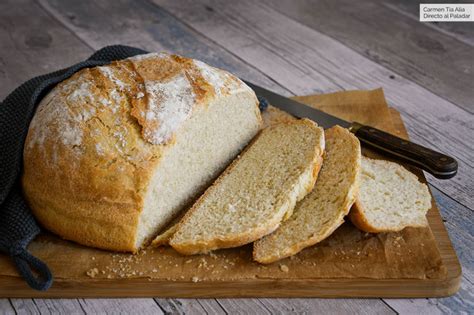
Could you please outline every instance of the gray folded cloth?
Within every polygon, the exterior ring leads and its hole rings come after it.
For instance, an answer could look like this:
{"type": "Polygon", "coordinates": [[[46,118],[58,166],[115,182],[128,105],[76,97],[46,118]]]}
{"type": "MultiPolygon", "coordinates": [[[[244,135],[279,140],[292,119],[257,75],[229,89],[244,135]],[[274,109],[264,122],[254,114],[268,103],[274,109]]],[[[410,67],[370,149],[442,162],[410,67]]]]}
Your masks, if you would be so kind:
{"type": "Polygon", "coordinates": [[[40,228],[33,216],[23,196],[20,181],[23,157],[23,149],[30,122],[37,106],[41,100],[55,85],[71,76],[76,72],[84,68],[107,64],[113,61],[127,58],[148,52],[137,48],[119,45],[103,47],[93,54],[90,58],[71,67],[36,77],[24,83],[7,96],[0,106],[0,251],[11,256],[19,272],[30,286],[37,290],[46,290],[53,284],[53,276],[46,264],[30,254],[26,248],[31,241],[39,234],[40,228]],[[33,268],[39,276],[33,275],[33,268]]]}

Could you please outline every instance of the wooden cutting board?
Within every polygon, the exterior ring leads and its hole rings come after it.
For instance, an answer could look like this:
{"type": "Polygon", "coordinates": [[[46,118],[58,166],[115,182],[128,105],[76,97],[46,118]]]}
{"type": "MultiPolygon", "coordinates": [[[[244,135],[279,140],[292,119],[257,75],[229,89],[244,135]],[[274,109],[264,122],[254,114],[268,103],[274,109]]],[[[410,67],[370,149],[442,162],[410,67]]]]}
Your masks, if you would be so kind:
{"type": "MultiPolygon", "coordinates": [[[[348,222],[344,223],[334,234],[320,244],[304,250],[296,256],[265,266],[251,261],[251,245],[239,248],[217,251],[211,255],[181,256],[170,248],[145,249],[136,255],[115,253],[84,247],[48,234],[41,235],[29,246],[30,252],[47,262],[55,276],[54,286],[45,292],[31,290],[18,275],[9,258],[0,255],[0,297],[235,297],[434,297],[454,294],[460,288],[461,268],[434,200],[428,215],[429,228],[417,229],[408,228],[398,233],[369,234],[361,232],[348,222]]],[[[354,120],[380,128],[402,137],[408,137],[399,113],[387,106],[382,89],[370,91],[357,91],[298,97],[298,100],[348,120],[354,120]]],[[[264,115],[265,124],[269,124],[294,118],[273,108],[269,108],[264,115]]],[[[364,155],[379,158],[384,158],[364,149],[364,155]]],[[[422,172],[412,169],[425,182],[422,172]]]]}

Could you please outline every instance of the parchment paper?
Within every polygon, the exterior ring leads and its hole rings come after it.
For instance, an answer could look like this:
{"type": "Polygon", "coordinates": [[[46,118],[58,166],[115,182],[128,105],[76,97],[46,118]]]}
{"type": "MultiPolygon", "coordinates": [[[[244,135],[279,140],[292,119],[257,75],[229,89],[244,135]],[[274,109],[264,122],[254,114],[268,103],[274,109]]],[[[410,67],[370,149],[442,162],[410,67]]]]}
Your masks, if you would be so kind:
{"type": "MultiPolygon", "coordinates": [[[[57,279],[72,279],[80,281],[89,281],[93,278],[119,279],[124,278],[147,278],[151,281],[165,279],[171,281],[213,281],[270,278],[304,279],[317,278],[390,278],[420,279],[431,278],[441,279],[446,278],[446,269],[443,263],[430,228],[409,228],[397,233],[370,234],[359,231],[350,222],[346,222],[327,239],[320,244],[304,250],[296,256],[265,266],[253,262],[251,258],[252,246],[217,251],[210,255],[182,256],[169,247],[145,249],[136,255],[110,252],[85,247],[46,233],[37,238],[29,247],[32,253],[47,262],[57,279]]],[[[348,120],[353,120],[404,136],[404,130],[396,130],[392,121],[390,112],[381,89],[370,91],[356,91],[319,95],[296,97],[297,100],[348,120]]],[[[264,115],[266,125],[294,118],[274,108],[270,107],[264,115]]],[[[16,270],[6,256],[0,256],[0,275],[18,276],[16,270]]],[[[365,155],[381,158],[372,152],[364,150],[365,155]]]]}

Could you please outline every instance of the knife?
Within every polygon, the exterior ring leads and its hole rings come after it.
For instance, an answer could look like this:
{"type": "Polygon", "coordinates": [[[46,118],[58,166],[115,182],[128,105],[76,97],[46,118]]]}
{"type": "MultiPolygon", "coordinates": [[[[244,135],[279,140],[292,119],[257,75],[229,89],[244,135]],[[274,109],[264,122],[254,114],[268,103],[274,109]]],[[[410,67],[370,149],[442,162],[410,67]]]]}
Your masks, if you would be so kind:
{"type": "Polygon", "coordinates": [[[355,122],[348,122],[319,110],[277,94],[261,87],[248,82],[244,82],[253,89],[257,96],[262,97],[267,100],[269,104],[289,113],[298,118],[309,118],[324,128],[329,128],[336,125],[346,128],[354,134],[360,141],[364,145],[378,151],[389,155],[403,162],[424,170],[436,177],[440,179],[448,179],[453,177],[457,174],[458,165],[457,161],[453,158],[449,156],[395,136],[381,130],[355,122]]]}

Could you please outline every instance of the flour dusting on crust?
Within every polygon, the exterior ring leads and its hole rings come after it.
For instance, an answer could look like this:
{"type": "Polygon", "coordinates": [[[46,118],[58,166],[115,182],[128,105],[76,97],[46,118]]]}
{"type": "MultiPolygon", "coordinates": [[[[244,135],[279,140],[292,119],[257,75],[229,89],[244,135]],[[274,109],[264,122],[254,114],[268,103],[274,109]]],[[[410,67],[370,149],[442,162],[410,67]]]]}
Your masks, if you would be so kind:
{"type": "Polygon", "coordinates": [[[219,71],[200,61],[195,60],[194,63],[197,68],[200,72],[204,79],[214,88],[215,92],[218,96],[222,94],[222,91],[221,91],[224,86],[226,79],[223,72],[219,71]]]}
{"type": "Polygon", "coordinates": [[[194,64],[200,72],[203,77],[214,89],[216,95],[219,96],[225,93],[230,94],[234,94],[250,88],[240,80],[239,80],[230,74],[222,70],[210,66],[205,63],[198,60],[193,60],[194,64]]]}
{"type": "Polygon", "coordinates": [[[124,82],[120,80],[115,76],[113,71],[110,67],[106,66],[100,66],[102,67],[98,67],[99,71],[100,71],[121,90],[124,90],[127,86],[124,82]]]}
{"type": "Polygon", "coordinates": [[[53,130],[57,132],[59,140],[65,145],[72,146],[78,146],[82,144],[83,133],[80,122],[90,119],[95,113],[95,109],[84,106],[81,111],[72,111],[68,106],[67,102],[75,102],[83,103],[93,101],[93,96],[90,92],[88,83],[75,81],[55,88],[40,102],[36,114],[31,122],[30,126],[32,136],[28,144],[29,149],[35,145],[43,146],[46,139],[48,139],[53,130]],[[69,93],[65,103],[61,99],[63,93],[69,93]]]}
{"type": "Polygon", "coordinates": [[[168,82],[164,82],[149,81],[145,82],[145,89],[148,96],[148,102],[146,110],[143,114],[147,123],[143,126],[144,130],[143,135],[148,141],[154,144],[158,144],[166,142],[171,138],[173,134],[190,115],[195,101],[195,96],[191,85],[187,78],[183,75],[178,75],[168,82]]]}

